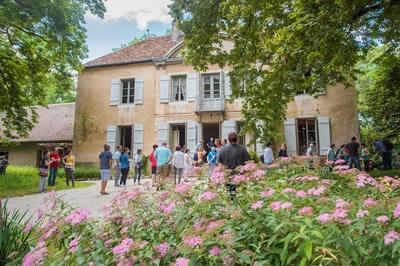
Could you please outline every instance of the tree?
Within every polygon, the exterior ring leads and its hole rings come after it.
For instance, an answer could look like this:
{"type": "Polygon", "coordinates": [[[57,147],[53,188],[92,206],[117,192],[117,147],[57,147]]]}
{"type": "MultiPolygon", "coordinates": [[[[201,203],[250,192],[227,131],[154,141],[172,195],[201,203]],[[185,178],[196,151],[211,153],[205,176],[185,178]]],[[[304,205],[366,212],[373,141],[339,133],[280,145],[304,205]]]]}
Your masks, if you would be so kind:
{"type": "Polygon", "coordinates": [[[384,138],[388,138],[400,144],[400,107],[399,103],[400,95],[400,50],[393,49],[388,45],[382,45],[370,50],[364,60],[360,61],[357,65],[359,72],[357,75],[357,87],[359,94],[359,98],[360,112],[362,116],[364,131],[371,129],[384,138]]]}
{"type": "Polygon", "coordinates": [[[103,0],[58,0],[54,1],[42,0],[0,0],[0,108],[2,128],[0,138],[13,138],[26,136],[33,126],[37,118],[34,105],[42,105],[46,104],[47,91],[56,88],[56,94],[61,95],[68,94],[73,86],[72,72],[79,71],[81,67],[81,60],[85,58],[87,53],[85,42],[86,34],[83,26],[85,13],[89,12],[100,17],[104,17],[105,9],[103,0]]]}
{"type": "Polygon", "coordinates": [[[256,137],[266,140],[272,138],[284,118],[287,105],[299,91],[305,90],[311,94],[324,90],[329,84],[340,83],[349,84],[349,80],[354,78],[354,65],[367,50],[377,42],[384,44],[391,43],[393,48],[400,43],[400,0],[279,0],[267,1],[245,0],[241,1],[213,0],[196,1],[174,0],[170,6],[171,14],[184,34],[185,44],[184,58],[199,70],[205,70],[209,64],[216,64],[222,67],[228,65],[232,68],[230,74],[233,90],[233,97],[243,97],[243,112],[245,120],[245,131],[253,131],[256,137]],[[226,38],[234,43],[232,50],[223,49],[223,42],[226,38]]]}

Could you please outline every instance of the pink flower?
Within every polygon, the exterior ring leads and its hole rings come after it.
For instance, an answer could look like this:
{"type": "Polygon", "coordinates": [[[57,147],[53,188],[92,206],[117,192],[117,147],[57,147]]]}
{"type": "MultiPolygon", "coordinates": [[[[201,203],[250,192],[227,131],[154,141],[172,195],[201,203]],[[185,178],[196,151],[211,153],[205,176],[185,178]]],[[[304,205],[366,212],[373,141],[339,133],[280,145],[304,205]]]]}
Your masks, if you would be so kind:
{"type": "Polygon", "coordinates": [[[216,168],[212,173],[211,175],[211,179],[212,183],[216,184],[216,185],[220,184],[224,184],[225,182],[225,178],[223,173],[218,170],[220,169],[216,168]]]}
{"type": "Polygon", "coordinates": [[[337,201],[336,199],[336,205],[335,203],[336,208],[344,208],[348,207],[349,203],[342,199],[338,199],[337,201]]]}
{"type": "Polygon", "coordinates": [[[160,244],[155,247],[156,251],[160,254],[161,257],[165,257],[165,256],[168,252],[170,247],[168,243],[162,243],[164,244],[160,244]]]}
{"type": "Polygon", "coordinates": [[[277,202],[272,202],[269,206],[272,210],[272,211],[276,212],[281,210],[281,204],[283,204],[279,201],[275,201],[277,202]]]}
{"type": "Polygon", "coordinates": [[[304,198],[307,197],[308,194],[304,190],[300,190],[296,192],[296,196],[300,198],[304,198]]]}
{"type": "Polygon", "coordinates": [[[203,193],[200,197],[201,201],[210,201],[214,199],[216,197],[217,197],[218,194],[214,192],[210,191],[207,191],[203,193]]]}
{"type": "Polygon", "coordinates": [[[258,201],[256,202],[251,204],[251,208],[254,210],[256,210],[262,208],[263,202],[264,201],[258,201]]]}
{"type": "Polygon", "coordinates": [[[298,213],[299,215],[304,216],[309,216],[313,215],[313,208],[309,207],[304,207],[302,208],[298,211],[298,213]]]}
{"type": "Polygon", "coordinates": [[[321,185],[327,187],[329,187],[331,185],[332,181],[328,179],[325,179],[321,180],[321,185]]]}
{"type": "Polygon", "coordinates": [[[359,210],[356,215],[357,218],[362,218],[369,215],[369,211],[367,210],[359,210]]]}
{"type": "Polygon", "coordinates": [[[376,219],[378,222],[385,223],[389,221],[389,220],[388,216],[384,215],[380,216],[379,215],[376,219]]]}
{"type": "Polygon", "coordinates": [[[179,258],[177,259],[176,260],[174,266],[188,266],[190,261],[190,259],[184,258],[179,258]]]}
{"type": "Polygon", "coordinates": [[[396,218],[400,217],[400,202],[399,202],[396,207],[393,213],[393,217],[396,218]]]}
{"type": "Polygon", "coordinates": [[[113,248],[113,254],[119,256],[121,256],[128,252],[133,246],[134,242],[132,239],[128,238],[127,238],[123,240],[120,245],[117,245],[117,246],[113,248]]]}
{"type": "Polygon", "coordinates": [[[29,233],[33,228],[33,224],[30,222],[26,224],[24,229],[23,232],[25,233],[29,233]]]}
{"type": "Polygon", "coordinates": [[[294,178],[294,181],[301,182],[310,182],[319,180],[319,176],[302,176],[294,178]]]}
{"type": "Polygon", "coordinates": [[[65,221],[71,224],[72,225],[77,225],[88,219],[90,216],[90,212],[89,210],[80,208],[75,210],[71,213],[65,218],[65,221]]]}
{"type": "Polygon", "coordinates": [[[348,163],[346,161],[342,159],[339,159],[335,161],[334,165],[342,165],[348,163]]]}
{"type": "Polygon", "coordinates": [[[134,200],[138,198],[139,198],[139,197],[142,193],[143,192],[139,189],[135,189],[133,190],[128,192],[127,195],[127,199],[130,200],[134,200]]]}
{"type": "Polygon", "coordinates": [[[38,266],[43,265],[44,261],[44,260],[48,254],[47,248],[45,247],[41,247],[27,253],[24,257],[22,263],[23,266],[38,266]]]}
{"type": "Polygon", "coordinates": [[[275,192],[275,190],[273,189],[270,189],[260,192],[260,196],[263,198],[269,197],[273,195],[275,192]]]}
{"type": "Polygon", "coordinates": [[[347,216],[347,214],[348,210],[342,208],[338,208],[336,209],[332,212],[332,216],[335,220],[339,221],[346,218],[347,216]]]}
{"type": "Polygon", "coordinates": [[[368,208],[369,207],[377,205],[377,202],[372,198],[368,198],[364,200],[363,203],[364,207],[368,208]]]}
{"type": "Polygon", "coordinates": [[[291,188],[285,188],[285,190],[284,188],[282,192],[285,194],[291,193],[295,193],[297,191],[295,189],[291,188]]]}
{"type": "Polygon", "coordinates": [[[326,224],[332,221],[333,218],[331,214],[329,213],[322,213],[318,218],[321,224],[326,224]]]}
{"type": "Polygon", "coordinates": [[[184,244],[190,247],[195,248],[196,246],[200,246],[203,242],[203,239],[199,236],[185,236],[183,239],[184,244]]]}
{"type": "Polygon", "coordinates": [[[218,256],[220,254],[221,250],[218,246],[214,246],[210,249],[209,254],[213,256],[218,256]]]}
{"type": "Polygon", "coordinates": [[[208,225],[206,231],[206,233],[210,233],[219,228],[223,226],[224,224],[224,222],[222,221],[211,221],[208,225]]]}
{"type": "Polygon", "coordinates": [[[166,204],[162,203],[160,204],[159,209],[161,211],[165,214],[171,214],[175,208],[176,206],[177,205],[173,202],[166,204]]]}
{"type": "Polygon", "coordinates": [[[395,242],[400,239],[400,234],[394,230],[390,230],[384,237],[384,241],[385,245],[389,245],[394,243],[395,242]]]}
{"type": "Polygon", "coordinates": [[[265,173],[263,170],[259,169],[255,170],[251,175],[251,178],[256,179],[260,179],[258,178],[264,177],[265,173]]]}
{"type": "Polygon", "coordinates": [[[293,206],[293,204],[289,202],[285,202],[281,204],[281,208],[284,209],[291,209],[293,206]]]}
{"type": "Polygon", "coordinates": [[[190,183],[180,183],[182,184],[178,184],[175,189],[175,192],[182,194],[183,194],[189,191],[192,187],[190,183]]]}
{"type": "Polygon", "coordinates": [[[245,182],[248,178],[244,175],[235,175],[232,180],[233,183],[237,184],[245,182]]]}
{"type": "Polygon", "coordinates": [[[44,211],[40,208],[38,208],[37,211],[37,220],[40,220],[44,215],[44,211]]]}
{"type": "Polygon", "coordinates": [[[244,172],[250,171],[258,167],[257,166],[255,163],[250,162],[240,167],[240,169],[243,173],[244,172]]]}
{"type": "Polygon", "coordinates": [[[73,253],[77,251],[80,239],[82,238],[78,237],[76,238],[74,238],[69,244],[69,253],[73,253]]]}

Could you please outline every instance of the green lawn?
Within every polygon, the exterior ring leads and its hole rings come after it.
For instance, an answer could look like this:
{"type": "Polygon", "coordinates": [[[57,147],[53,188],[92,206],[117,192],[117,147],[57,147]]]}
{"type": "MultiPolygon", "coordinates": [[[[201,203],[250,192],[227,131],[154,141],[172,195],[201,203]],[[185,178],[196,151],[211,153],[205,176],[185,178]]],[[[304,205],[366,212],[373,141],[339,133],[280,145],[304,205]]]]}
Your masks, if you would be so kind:
{"type": "Polygon", "coordinates": [[[369,172],[371,176],[375,178],[384,176],[399,177],[400,177],[400,169],[384,170],[386,171],[381,170],[377,169],[379,170],[374,170],[370,172],[369,172]]]}
{"type": "MultiPolygon", "coordinates": [[[[11,166],[7,168],[7,175],[0,175],[0,198],[4,198],[9,197],[37,193],[38,189],[39,181],[38,170],[34,168],[30,167],[19,167],[11,166]]],[[[60,168],[60,176],[62,177],[57,177],[56,182],[55,190],[71,189],[72,186],[66,186],[64,170],[60,168]]],[[[74,186],[78,188],[90,186],[94,182],[87,182],[77,181],[74,186]]]]}

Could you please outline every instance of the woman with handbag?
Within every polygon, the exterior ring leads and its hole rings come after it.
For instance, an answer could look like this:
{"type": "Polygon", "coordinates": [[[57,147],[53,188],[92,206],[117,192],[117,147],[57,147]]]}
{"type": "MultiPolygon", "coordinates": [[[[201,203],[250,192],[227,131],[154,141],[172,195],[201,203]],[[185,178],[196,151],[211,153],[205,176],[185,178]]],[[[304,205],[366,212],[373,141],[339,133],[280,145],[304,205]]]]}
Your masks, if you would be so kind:
{"type": "Polygon", "coordinates": [[[46,185],[48,177],[49,165],[50,163],[49,158],[49,154],[48,150],[44,150],[43,153],[39,166],[39,174],[40,178],[39,187],[39,193],[43,193],[46,192],[46,185]]]}

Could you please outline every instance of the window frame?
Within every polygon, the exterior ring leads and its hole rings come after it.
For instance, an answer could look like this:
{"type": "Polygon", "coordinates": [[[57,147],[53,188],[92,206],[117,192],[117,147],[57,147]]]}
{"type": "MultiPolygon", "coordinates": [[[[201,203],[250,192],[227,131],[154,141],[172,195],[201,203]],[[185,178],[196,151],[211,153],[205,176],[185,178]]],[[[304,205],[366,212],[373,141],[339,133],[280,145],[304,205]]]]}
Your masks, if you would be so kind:
{"type": "Polygon", "coordinates": [[[219,72],[215,73],[207,73],[201,74],[201,86],[202,90],[201,93],[201,97],[202,99],[213,100],[222,99],[222,84],[221,73],[219,72]],[[210,77],[210,97],[206,98],[205,95],[205,77],[210,77]],[[214,95],[215,95],[214,84],[214,78],[212,77],[217,77],[218,75],[219,83],[219,97],[216,98],[214,95]]]}
{"type": "Polygon", "coordinates": [[[306,117],[302,118],[296,118],[296,128],[297,148],[297,152],[300,156],[306,154],[302,152],[300,148],[300,142],[299,125],[299,121],[304,120],[306,125],[305,134],[306,144],[305,148],[307,150],[310,143],[314,143],[315,154],[320,156],[319,151],[319,137],[318,118],[316,117],[306,117]],[[312,121],[310,120],[314,120],[314,130],[308,130],[308,125],[307,121],[312,121]],[[315,141],[309,141],[309,133],[314,131],[315,135],[315,141]]]}
{"type": "Polygon", "coordinates": [[[170,89],[171,87],[170,94],[170,102],[178,103],[179,102],[187,102],[187,75],[185,74],[181,74],[183,75],[174,75],[170,77],[170,89]],[[177,101],[175,98],[175,96],[174,79],[178,79],[178,95],[183,94],[184,98],[183,100],[178,99],[177,101]],[[182,83],[184,83],[184,91],[182,88],[182,83]]]}
{"type": "Polygon", "coordinates": [[[120,80],[121,87],[120,90],[120,104],[123,105],[130,105],[135,104],[135,82],[136,82],[135,78],[125,78],[120,80]],[[128,82],[127,95],[127,102],[125,103],[123,102],[124,94],[124,81],[126,81],[128,82]],[[133,90],[133,94],[131,96],[131,90],[133,90]],[[131,83],[133,83],[133,88],[131,87],[131,83]],[[132,96],[132,101],[130,101],[130,99],[132,96]]]}

